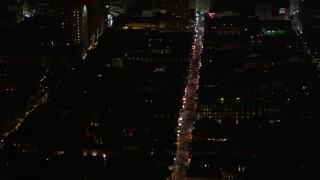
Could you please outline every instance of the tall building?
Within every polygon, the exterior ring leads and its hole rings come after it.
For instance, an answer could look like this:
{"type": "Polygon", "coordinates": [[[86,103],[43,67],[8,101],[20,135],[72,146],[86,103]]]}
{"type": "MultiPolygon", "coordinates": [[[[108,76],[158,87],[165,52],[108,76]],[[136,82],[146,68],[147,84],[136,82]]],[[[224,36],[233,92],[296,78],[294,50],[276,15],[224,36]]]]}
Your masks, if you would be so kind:
{"type": "Polygon", "coordinates": [[[88,39],[90,44],[91,44],[97,41],[99,36],[103,33],[105,27],[104,20],[105,10],[103,6],[103,0],[95,0],[94,3],[88,5],[88,15],[87,13],[88,19],[88,39]]]}
{"type": "Polygon", "coordinates": [[[167,16],[166,29],[171,30],[176,30],[180,31],[185,30],[190,30],[189,25],[190,27],[189,8],[189,4],[188,0],[173,0],[169,2],[167,2],[167,16]]]}
{"type": "Polygon", "coordinates": [[[189,0],[189,7],[190,9],[194,9],[197,12],[207,13],[209,10],[211,5],[210,0],[189,0]]]}
{"type": "Polygon", "coordinates": [[[320,29],[320,3],[319,1],[309,0],[305,0],[301,2],[300,15],[300,20],[302,24],[302,29],[320,29]]]}
{"type": "Polygon", "coordinates": [[[320,38],[319,39],[320,27],[320,3],[319,1],[311,0],[305,0],[301,2],[300,10],[298,14],[299,18],[299,24],[298,24],[303,33],[304,39],[308,45],[310,49],[310,51],[318,57],[319,56],[320,48],[319,42],[320,38]]]}
{"type": "Polygon", "coordinates": [[[99,35],[103,32],[104,27],[103,22],[104,18],[102,1],[98,0],[93,1],[93,0],[68,0],[64,1],[53,1],[53,9],[55,14],[58,37],[57,41],[62,43],[73,44],[79,44],[86,48],[94,41],[96,40],[99,35]]]}
{"type": "Polygon", "coordinates": [[[259,20],[263,20],[272,19],[272,4],[256,4],[255,7],[255,15],[259,17],[259,20]]]}
{"type": "Polygon", "coordinates": [[[167,2],[167,11],[168,17],[175,18],[181,18],[186,17],[188,16],[189,8],[188,0],[173,0],[169,2],[167,2]]]}
{"type": "Polygon", "coordinates": [[[208,13],[210,8],[210,4],[211,4],[209,0],[172,0],[167,2],[166,1],[167,9],[167,16],[168,20],[166,23],[167,29],[174,30],[180,30],[192,31],[194,26],[194,22],[193,20],[196,12],[200,12],[203,14],[208,13]]]}
{"type": "Polygon", "coordinates": [[[87,7],[86,5],[71,3],[71,1],[67,1],[55,1],[54,4],[54,9],[57,26],[58,37],[57,41],[60,42],[65,43],[80,44],[87,45],[88,43],[88,39],[87,35],[88,31],[87,22],[88,21],[87,16],[87,7]]]}
{"type": "Polygon", "coordinates": [[[289,20],[290,9],[290,5],[289,2],[271,2],[271,1],[268,3],[256,3],[255,6],[255,16],[259,17],[260,20],[289,20]]]}

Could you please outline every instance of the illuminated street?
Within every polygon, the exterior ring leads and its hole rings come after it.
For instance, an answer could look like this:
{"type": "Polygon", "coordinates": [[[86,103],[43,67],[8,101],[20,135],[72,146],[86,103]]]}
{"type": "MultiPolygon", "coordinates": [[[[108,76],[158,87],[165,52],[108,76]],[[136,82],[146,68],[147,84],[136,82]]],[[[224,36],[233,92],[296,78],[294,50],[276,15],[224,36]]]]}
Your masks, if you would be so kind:
{"type": "Polygon", "coordinates": [[[177,130],[177,148],[173,166],[172,179],[176,180],[180,180],[187,179],[187,172],[191,159],[191,158],[188,146],[189,142],[191,142],[192,138],[193,123],[195,122],[196,118],[196,114],[197,102],[196,104],[197,96],[197,91],[199,79],[199,70],[201,66],[201,54],[203,46],[202,42],[203,34],[202,20],[201,16],[197,13],[196,19],[194,41],[189,70],[189,74],[187,79],[187,83],[185,88],[184,95],[182,101],[182,107],[179,114],[177,130]]]}
{"type": "MultiPolygon", "coordinates": [[[[0,145],[0,150],[2,147],[6,137],[11,133],[18,130],[18,129],[23,122],[37,107],[42,105],[48,102],[49,100],[49,94],[50,94],[47,83],[47,77],[48,76],[44,75],[43,76],[40,80],[38,91],[33,95],[29,98],[28,103],[23,111],[20,112],[18,116],[8,122],[6,127],[2,130],[1,134],[0,145]]],[[[96,42],[87,49],[82,53],[82,56],[83,60],[86,60],[87,52],[91,50],[96,48],[98,46],[98,42],[96,42]]],[[[57,88],[59,83],[63,82],[61,81],[55,85],[55,88],[57,88]]],[[[72,70],[75,70],[75,67],[73,67],[72,70]]],[[[77,65],[79,64],[78,62],[77,65]]]]}
{"type": "Polygon", "coordinates": [[[48,98],[49,94],[47,85],[44,83],[46,78],[46,76],[43,76],[40,80],[40,85],[38,90],[37,93],[30,97],[28,103],[25,107],[25,108],[18,116],[11,120],[3,130],[0,144],[0,148],[2,148],[4,140],[9,134],[17,130],[26,118],[39,106],[48,102],[49,99],[48,98]]]}

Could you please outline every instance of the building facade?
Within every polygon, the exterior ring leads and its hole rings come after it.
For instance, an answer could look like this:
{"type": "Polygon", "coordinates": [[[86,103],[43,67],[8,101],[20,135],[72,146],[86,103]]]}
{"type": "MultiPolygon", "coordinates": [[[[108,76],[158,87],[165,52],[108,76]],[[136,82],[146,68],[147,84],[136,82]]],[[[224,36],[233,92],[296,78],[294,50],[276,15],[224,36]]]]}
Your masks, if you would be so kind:
{"type": "Polygon", "coordinates": [[[91,45],[98,37],[103,31],[104,27],[104,19],[103,8],[102,4],[100,0],[90,1],[74,1],[71,0],[67,1],[53,1],[53,8],[55,15],[56,21],[56,25],[58,34],[57,43],[74,44],[80,44],[85,48],[91,45]]]}
{"type": "Polygon", "coordinates": [[[320,27],[320,2],[318,1],[306,0],[302,2],[301,1],[300,17],[300,18],[302,25],[302,29],[319,29],[320,27]]]}

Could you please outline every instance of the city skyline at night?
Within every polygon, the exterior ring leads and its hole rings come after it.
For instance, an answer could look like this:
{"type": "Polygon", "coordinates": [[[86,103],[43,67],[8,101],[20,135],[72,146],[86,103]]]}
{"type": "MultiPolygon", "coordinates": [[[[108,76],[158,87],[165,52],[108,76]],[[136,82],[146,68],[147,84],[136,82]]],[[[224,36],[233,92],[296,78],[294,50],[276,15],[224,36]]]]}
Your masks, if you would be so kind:
{"type": "Polygon", "coordinates": [[[73,0],[63,1],[41,0],[9,0],[0,2],[0,134],[0,179],[94,179],[203,180],[250,179],[312,179],[319,170],[319,152],[316,145],[319,133],[320,103],[320,62],[319,58],[320,4],[312,0],[225,0],[151,0],[73,0]]]}

